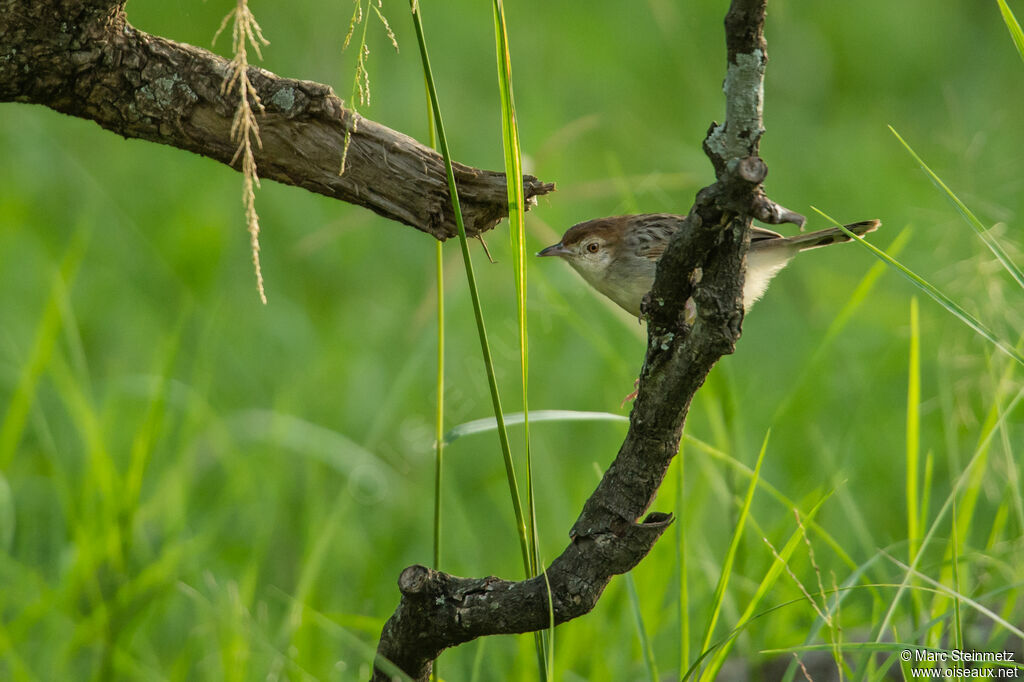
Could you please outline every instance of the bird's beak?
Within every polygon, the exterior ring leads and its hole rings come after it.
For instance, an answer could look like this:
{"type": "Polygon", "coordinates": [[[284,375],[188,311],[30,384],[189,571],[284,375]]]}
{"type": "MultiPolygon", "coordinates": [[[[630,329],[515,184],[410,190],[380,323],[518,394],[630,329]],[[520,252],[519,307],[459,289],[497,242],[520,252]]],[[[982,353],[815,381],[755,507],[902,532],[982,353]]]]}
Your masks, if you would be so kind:
{"type": "Polygon", "coordinates": [[[570,254],[570,251],[560,242],[545,248],[536,254],[538,257],[557,256],[566,256],[570,254]]]}

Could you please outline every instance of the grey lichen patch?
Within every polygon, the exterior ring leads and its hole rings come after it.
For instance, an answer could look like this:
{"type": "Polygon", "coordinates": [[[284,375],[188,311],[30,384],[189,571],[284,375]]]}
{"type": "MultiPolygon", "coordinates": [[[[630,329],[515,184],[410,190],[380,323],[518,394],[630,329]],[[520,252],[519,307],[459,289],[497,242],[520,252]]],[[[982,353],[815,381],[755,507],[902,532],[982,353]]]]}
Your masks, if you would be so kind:
{"type": "Polygon", "coordinates": [[[139,88],[137,99],[141,111],[148,114],[158,114],[174,109],[180,110],[198,101],[199,97],[188,84],[184,82],[178,74],[174,73],[167,76],[160,76],[139,88]]]}
{"type": "Polygon", "coordinates": [[[278,109],[285,113],[290,112],[295,103],[295,95],[294,88],[290,87],[283,87],[275,92],[271,98],[271,104],[278,109]]]}
{"type": "Polygon", "coordinates": [[[727,101],[726,124],[718,124],[707,138],[707,145],[715,155],[724,160],[748,156],[751,151],[751,143],[759,139],[764,132],[761,124],[764,93],[764,71],[766,59],[763,50],[756,49],[751,53],[735,54],[735,61],[729,64],[723,87],[727,101]]]}
{"type": "Polygon", "coordinates": [[[723,159],[726,158],[725,131],[725,124],[717,124],[707,137],[706,144],[711,152],[716,156],[723,159]]]}
{"type": "Polygon", "coordinates": [[[755,140],[764,132],[761,127],[764,93],[764,70],[766,61],[764,52],[758,48],[751,53],[740,53],[735,55],[735,62],[729,64],[724,86],[727,97],[727,121],[735,124],[736,130],[730,130],[729,138],[726,142],[728,153],[727,159],[747,155],[748,151],[745,141],[742,146],[735,146],[738,136],[751,134],[755,140]],[[751,126],[757,126],[752,131],[751,126]]]}

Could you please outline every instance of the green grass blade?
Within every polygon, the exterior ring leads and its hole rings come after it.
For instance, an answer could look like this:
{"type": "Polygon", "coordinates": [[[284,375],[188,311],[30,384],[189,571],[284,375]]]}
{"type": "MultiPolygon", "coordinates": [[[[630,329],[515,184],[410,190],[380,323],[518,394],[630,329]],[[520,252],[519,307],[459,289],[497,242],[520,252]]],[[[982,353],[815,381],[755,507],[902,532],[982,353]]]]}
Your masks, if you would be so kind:
{"type": "MultiPolygon", "coordinates": [[[[444,273],[443,242],[435,241],[435,261],[437,300],[437,339],[435,421],[435,459],[433,537],[433,567],[440,571],[441,559],[442,510],[444,435],[444,392],[445,380],[444,289],[444,273]]],[[[428,139],[430,147],[436,149],[436,132],[430,104],[429,85],[424,76],[424,83],[427,107],[428,139]]],[[[438,661],[435,661],[431,671],[431,679],[435,682],[439,679],[438,661]]]]}
{"type": "MultiPolygon", "coordinates": [[[[976,469],[985,469],[978,463],[986,461],[988,449],[995,432],[995,427],[1000,425],[1024,398],[1024,389],[1023,387],[1001,413],[998,420],[979,443],[971,459],[956,479],[944,503],[937,513],[928,530],[923,536],[919,550],[910,564],[903,581],[890,603],[885,615],[878,627],[876,634],[876,642],[881,642],[887,631],[903,594],[909,585],[912,574],[917,572],[917,566],[935,534],[940,524],[953,505],[955,498],[969,481],[977,477],[976,469]]],[[[960,533],[964,534],[964,527],[958,523],[960,533]]]]}
{"type": "MultiPolygon", "coordinates": [[[[835,598],[831,606],[827,608],[827,615],[834,620],[837,618],[841,604],[848,596],[852,595],[856,586],[872,567],[882,557],[876,553],[854,569],[851,574],[847,576],[835,592],[835,598]]],[[[821,629],[826,625],[824,614],[819,614],[805,636],[805,645],[812,645],[821,629]]],[[[795,659],[790,664],[781,682],[792,682],[795,678],[800,663],[795,659]]],[[[871,590],[876,602],[880,602],[877,584],[867,583],[859,586],[871,590]]],[[[862,668],[862,674],[866,675],[867,667],[865,664],[862,668]]],[[[830,651],[833,645],[829,645],[830,651]]]]}
{"type": "MultiPolygon", "coordinates": [[[[301,626],[303,610],[313,592],[315,583],[323,574],[329,550],[339,542],[338,529],[343,528],[346,515],[351,512],[351,498],[340,494],[334,501],[326,520],[318,524],[316,536],[311,547],[302,558],[300,571],[293,591],[289,598],[290,606],[289,616],[282,620],[278,635],[279,641],[285,641],[293,637],[295,632],[301,626]]],[[[338,618],[339,624],[347,627],[346,618],[338,618]]],[[[294,640],[288,643],[295,645],[294,640]]]]}
{"type": "MultiPolygon", "coordinates": [[[[434,568],[440,570],[441,557],[442,508],[443,457],[444,451],[445,338],[444,273],[443,242],[435,241],[435,261],[437,300],[437,348],[436,371],[435,440],[434,521],[433,528],[433,558],[434,568]]],[[[424,82],[427,105],[428,137],[430,148],[437,148],[436,131],[430,105],[430,96],[429,85],[424,77],[424,82]]],[[[432,677],[437,680],[437,667],[436,662],[432,672],[432,677]]]]}
{"type": "Polygon", "coordinates": [[[166,405],[173,368],[180,350],[182,334],[188,318],[188,312],[182,314],[164,349],[160,355],[155,385],[149,396],[145,415],[134,436],[129,455],[130,464],[125,475],[125,488],[122,494],[122,506],[126,514],[137,507],[142,491],[143,479],[151,457],[156,446],[167,410],[166,405]]]}
{"type": "Polygon", "coordinates": [[[906,478],[905,482],[909,560],[913,560],[919,543],[919,528],[918,523],[920,512],[919,491],[920,427],[920,330],[917,298],[912,296],[910,318],[910,339],[907,402],[906,433],[906,478]]]}
{"type": "MultiPolygon", "coordinates": [[[[950,541],[952,553],[952,563],[953,591],[958,595],[962,592],[959,574],[960,551],[957,528],[957,510],[954,498],[951,514],[952,524],[952,535],[950,541]]],[[[959,650],[963,649],[964,644],[963,631],[963,625],[961,616],[960,599],[956,598],[953,603],[954,607],[954,626],[953,630],[954,642],[954,647],[959,650]]]]}
{"type": "Polygon", "coordinates": [[[770,434],[770,429],[765,437],[744,499],[729,548],[726,555],[711,605],[711,614],[706,629],[702,647],[702,651],[708,651],[711,644],[714,633],[720,614],[726,590],[731,577],[732,569],[752,502],[759,478],[761,466],[765,455],[770,434]]]}
{"type": "Polygon", "coordinates": [[[628,572],[624,575],[638,636],[644,656],[645,664],[649,679],[653,682],[658,682],[659,678],[652,644],[648,635],[641,609],[639,598],[632,572],[628,572]]]}
{"type": "Polygon", "coordinates": [[[886,253],[866,240],[856,235],[827,215],[816,208],[812,207],[815,211],[841,229],[854,241],[862,245],[882,260],[898,270],[909,280],[944,308],[981,336],[993,344],[1020,364],[1024,365],[1024,356],[1009,344],[999,338],[990,330],[951,299],[935,287],[886,253]]]}
{"type": "Polygon", "coordinates": [[[1005,0],[997,0],[1003,19],[1006,24],[1018,52],[1023,60],[1024,58],[1024,32],[1012,11],[1007,4],[1005,0]]]}
{"type": "MultiPolygon", "coordinates": [[[[791,406],[798,395],[800,389],[809,378],[820,373],[820,362],[834,357],[832,347],[849,323],[855,313],[866,301],[883,273],[887,271],[886,263],[876,261],[868,270],[854,289],[849,298],[830,324],[821,340],[816,344],[812,356],[802,364],[799,374],[792,382],[787,396],[781,401],[774,414],[772,423],[776,423],[791,406]]],[[[911,233],[910,228],[905,228],[896,235],[886,251],[896,257],[901,252],[909,240],[911,233]]]]}
{"type": "MultiPolygon", "coordinates": [[[[709,680],[715,680],[726,661],[738,634],[742,631],[745,626],[754,619],[756,609],[760,602],[777,581],[786,567],[794,551],[801,543],[804,537],[802,528],[798,525],[780,552],[777,553],[771,566],[758,586],[738,620],[739,624],[725,641],[716,650],[707,668],[702,675],[700,679],[709,680]]],[[[821,498],[814,506],[807,515],[807,520],[812,520],[830,496],[831,492],[821,498]]]]}
{"type": "Polygon", "coordinates": [[[16,516],[14,500],[11,488],[4,474],[0,470],[0,555],[9,553],[14,540],[16,525],[16,516]]]}
{"type": "Polygon", "coordinates": [[[482,678],[481,672],[485,656],[486,644],[489,638],[485,637],[481,637],[476,640],[476,653],[474,657],[470,678],[470,682],[479,682],[482,678]]]}
{"type": "Polygon", "coordinates": [[[286,449],[299,456],[317,460],[348,478],[361,470],[388,486],[394,485],[396,472],[387,461],[341,433],[301,418],[278,411],[259,409],[249,409],[230,414],[224,421],[224,426],[242,442],[272,442],[277,449],[286,449]]]}
{"type": "Polygon", "coordinates": [[[11,464],[27,423],[39,382],[51,358],[61,332],[63,321],[62,301],[66,300],[66,291],[74,279],[88,243],[88,234],[83,228],[75,233],[58,269],[53,273],[50,294],[37,327],[29,356],[24,363],[14,391],[0,422],[0,470],[4,470],[11,464]]]}
{"type": "Polygon", "coordinates": [[[85,470],[79,495],[87,512],[75,521],[74,533],[81,544],[82,560],[75,563],[75,569],[91,590],[98,587],[95,567],[108,559],[118,569],[122,568],[123,552],[119,514],[123,482],[110,445],[109,436],[103,427],[102,415],[91,395],[85,394],[83,382],[79,382],[61,354],[57,353],[51,357],[49,376],[74,425],[85,452],[85,470]]]}
{"type": "Polygon", "coordinates": [[[541,666],[546,679],[554,679],[554,635],[556,626],[553,602],[553,599],[549,577],[544,565],[543,556],[538,556],[539,563],[542,567],[541,574],[544,578],[547,598],[548,598],[548,609],[549,621],[548,630],[549,634],[546,643],[546,651],[547,657],[545,661],[545,667],[541,666]]]}
{"type": "MultiPolygon", "coordinates": [[[[676,558],[678,569],[677,577],[679,594],[678,605],[678,617],[680,624],[680,647],[679,670],[684,670],[690,659],[690,630],[688,576],[685,524],[680,521],[675,524],[675,542],[676,558]]],[[[677,478],[676,513],[678,519],[685,519],[684,510],[685,470],[684,441],[680,441],[680,450],[676,455],[677,478]]]]}
{"type": "Polygon", "coordinates": [[[330,617],[306,605],[301,605],[304,615],[326,632],[330,633],[335,639],[346,644],[356,650],[365,661],[372,662],[394,680],[405,682],[413,682],[412,678],[394,663],[377,655],[375,648],[358,635],[350,632],[348,628],[340,626],[334,617],[330,617]]]}
{"type": "MultiPolygon", "coordinates": [[[[1012,502],[1013,515],[1017,523],[1017,528],[1024,529],[1024,498],[1021,491],[1021,479],[1018,462],[1024,461],[1016,455],[1007,430],[1005,426],[999,429],[1004,452],[1007,472],[1008,495],[1012,502]]],[[[1001,385],[1009,385],[1014,378],[1016,365],[1009,364],[1004,371],[1001,385]]],[[[1017,347],[1020,348],[1024,342],[1024,334],[1018,342],[1017,347]]],[[[1005,508],[1005,505],[1000,505],[1000,508],[1005,508]]]]}
{"type": "MultiPolygon", "coordinates": [[[[501,106],[503,142],[510,235],[516,297],[518,336],[520,355],[520,375],[523,413],[529,543],[530,574],[535,575],[540,570],[539,547],[529,421],[528,390],[528,343],[526,309],[526,257],[524,211],[525,198],[523,189],[521,152],[512,86],[510,50],[502,0],[494,0],[493,4],[498,82],[501,106]]],[[[546,638],[541,632],[535,634],[539,666],[542,679],[549,679],[551,673],[550,652],[546,651],[554,636],[553,625],[546,638]]],[[[549,621],[554,622],[553,602],[550,593],[548,593],[549,621]]]]}
{"type": "Polygon", "coordinates": [[[907,565],[883,551],[883,555],[904,571],[910,576],[918,578],[936,590],[948,596],[961,601],[989,619],[994,623],[1000,625],[1024,643],[1024,631],[974,599],[960,593],[912,567],[907,565]]]}
{"type": "Polygon", "coordinates": [[[936,186],[943,191],[965,219],[1000,262],[1022,288],[1024,288],[1024,272],[1013,262],[1000,244],[994,239],[986,228],[977,217],[937,175],[925,163],[893,127],[889,126],[890,130],[920,166],[936,186]]]}
{"type": "MultiPolygon", "coordinates": [[[[724,463],[743,476],[753,480],[755,472],[746,465],[738,461],[726,453],[699,439],[685,433],[682,440],[693,445],[712,458],[724,463]]],[[[844,564],[854,571],[858,568],[857,564],[833,536],[813,519],[808,519],[805,524],[822,539],[844,564]]],[[[785,495],[774,486],[763,479],[759,479],[757,483],[759,487],[787,509],[798,508],[797,503],[785,495]]]]}
{"type": "MultiPolygon", "coordinates": [[[[907,526],[908,561],[914,561],[920,541],[919,519],[921,514],[919,497],[920,459],[920,331],[918,301],[916,296],[911,298],[910,315],[910,328],[906,417],[905,487],[907,526]]],[[[920,593],[916,590],[911,592],[916,614],[922,612],[923,608],[920,593]]]]}
{"type": "Polygon", "coordinates": [[[511,78],[511,60],[502,0],[494,0],[493,4],[499,89],[501,105],[503,141],[511,245],[513,257],[520,353],[521,381],[527,462],[530,462],[529,438],[528,381],[528,353],[526,311],[526,261],[524,208],[525,197],[521,180],[522,176],[521,152],[511,78]]]}
{"type": "MultiPolygon", "coordinates": [[[[601,412],[562,410],[536,410],[531,413],[530,419],[533,423],[554,422],[581,422],[600,421],[615,422],[629,424],[629,418],[623,415],[601,412]]],[[[497,428],[497,423],[494,417],[487,417],[463,423],[452,428],[445,434],[443,442],[447,445],[462,437],[492,431],[497,428]]],[[[525,413],[513,413],[505,415],[504,424],[508,426],[524,424],[526,420],[525,413]]]]}
{"type": "Polygon", "coordinates": [[[1006,392],[1016,385],[1012,381],[1012,366],[1008,366],[1005,375],[1010,379],[1000,382],[991,406],[980,430],[981,436],[976,452],[978,462],[966,485],[963,500],[958,515],[958,542],[965,546],[968,540],[974,517],[984,484],[984,474],[987,469],[992,442],[1008,415],[1001,411],[1001,403],[1006,397],[1006,392]]]}
{"type": "Polygon", "coordinates": [[[445,345],[444,322],[444,289],[443,254],[442,243],[438,240],[436,247],[437,309],[437,322],[438,326],[435,425],[435,462],[433,563],[436,569],[440,569],[441,557],[441,529],[442,525],[441,502],[443,470],[444,438],[445,345]]]}
{"type": "MultiPolygon", "coordinates": [[[[1017,385],[1014,381],[1014,371],[1017,366],[1011,363],[1005,367],[1002,378],[998,381],[992,404],[980,429],[981,434],[975,455],[972,459],[973,468],[963,487],[963,501],[958,504],[955,496],[952,501],[952,508],[955,513],[953,524],[954,535],[948,542],[944,557],[945,565],[940,576],[942,583],[954,581],[954,553],[967,544],[988,469],[992,441],[997,433],[1002,433],[1006,415],[1001,412],[1002,404],[1011,388],[1017,385]]],[[[943,594],[937,594],[933,602],[931,613],[934,618],[948,609],[949,600],[943,594]]]]}
{"type": "Polygon", "coordinates": [[[426,45],[419,2],[410,0],[412,15],[428,90],[439,143],[444,161],[450,194],[472,303],[497,426],[500,446],[502,451],[522,554],[525,573],[531,574],[529,544],[525,520],[498,391],[497,382],[482,312],[482,306],[477,286],[456,184],[453,167],[426,45]]]}
{"type": "Polygon", "coordinates": [[[924,474],[921,487],[922,494],[920,506],[918,514],[918,528],[922,527],[927,524],[931,501],[931,493],[934,475],[934,453],[930,449],[925,456],[925,461],[924,474]]]}

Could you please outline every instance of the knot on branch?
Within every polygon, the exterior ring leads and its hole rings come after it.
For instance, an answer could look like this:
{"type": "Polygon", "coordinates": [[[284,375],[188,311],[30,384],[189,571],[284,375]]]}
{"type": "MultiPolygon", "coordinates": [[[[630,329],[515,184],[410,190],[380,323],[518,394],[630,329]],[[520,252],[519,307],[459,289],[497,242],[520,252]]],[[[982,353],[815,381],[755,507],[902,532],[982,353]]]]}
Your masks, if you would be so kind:
{"type": "Polygon", "coordinates": [[[728,170],[738,179],[751,185],[756,185],[762,183],[766,177],[767,173],[767,164],[758,156],[754,155],[731,161],[728,165],[728,170]]]}
{"type": "Polygon", "coordinates": [[[650,514],[641,522],[628,521],[612,509],[590,509],[586,507],[571,532],[573,543],[571,547],[578,563],[591,565],[602,575],[608,576],[622,574],[632,570],[647,553],[661,535],[675,519],[671,514],[656,512],[650,514]]]}
{"type": "Polygon", "coordinates": [[[412,565],[403,570],[399,577],[398,584],[400,591],[403,595],[412,599],[422,598],[429,590],[433,575],[437,573],[429,568],[422,565],[412,565]]]}

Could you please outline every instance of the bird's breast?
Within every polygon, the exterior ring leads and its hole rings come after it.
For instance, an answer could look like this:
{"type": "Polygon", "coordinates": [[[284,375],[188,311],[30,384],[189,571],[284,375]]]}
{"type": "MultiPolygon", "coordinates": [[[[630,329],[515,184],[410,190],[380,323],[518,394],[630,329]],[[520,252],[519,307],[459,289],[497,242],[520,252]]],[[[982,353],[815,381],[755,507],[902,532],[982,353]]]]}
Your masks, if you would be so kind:
{"type": "Polygon", "coordinates": [[[656,270],[656,263],[645,258],[619,258],[610,264],[603,276],[600,280],[592,283],[596,288],[632,315],[640,316],[640,308],[642,299],[650,290],[653,284],[656,270]]]}

